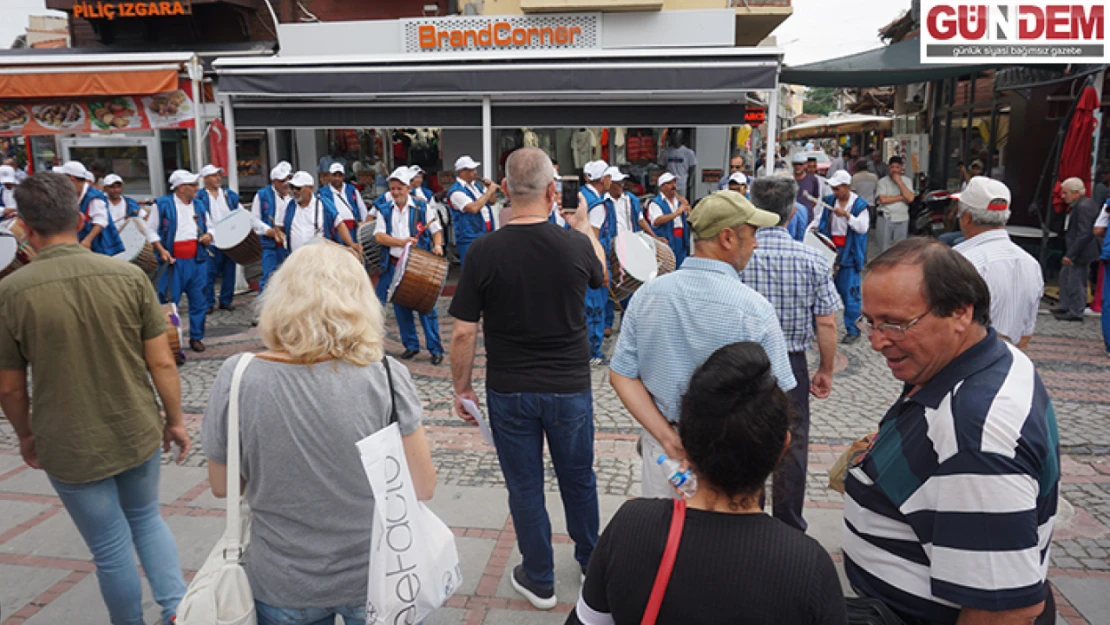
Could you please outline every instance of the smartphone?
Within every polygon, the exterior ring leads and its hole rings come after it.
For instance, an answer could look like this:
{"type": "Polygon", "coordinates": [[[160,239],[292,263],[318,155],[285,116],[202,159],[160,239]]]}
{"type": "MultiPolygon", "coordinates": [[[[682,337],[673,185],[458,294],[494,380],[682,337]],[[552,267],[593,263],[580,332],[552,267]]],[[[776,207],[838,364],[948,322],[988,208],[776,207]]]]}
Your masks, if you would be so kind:
{"type": "Polygon", "coordinates": [[[559,178],[562,183],[562,209],[564,212],[570,210],[576,210],[578,206],[578,199],[580,184],[579,180],[577,176],[564,176],[559,178]]]}

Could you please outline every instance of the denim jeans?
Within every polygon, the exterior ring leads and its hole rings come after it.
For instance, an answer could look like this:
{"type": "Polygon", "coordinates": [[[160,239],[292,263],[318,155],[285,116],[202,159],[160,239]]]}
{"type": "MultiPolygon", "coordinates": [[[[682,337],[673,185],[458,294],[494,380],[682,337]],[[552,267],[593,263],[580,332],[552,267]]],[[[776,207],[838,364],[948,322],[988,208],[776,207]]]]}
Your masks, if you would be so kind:
{"type": "Polygon", "coordinates": [[[366,619],[365,604],[355,604],[330,608],[284,608],[271,606],[260,601],[255,601],[258,625],[332,625],[335,621],[335,616],[342,616],[345,625],[365,625],[366,619]]]}
{"type": "Polygon", "coordinates": [[[152,458],[139,466],[103,480],[81,484],[64,483],[50,478],[51,483],[93,555],[100,590],[109,613],[112,625],[143,625],[142,588],[135,556],[137,552],[155,599],[162,609],[162,621],[167,622],[174,616],[186,589],[174,539],[160,512],[158,496],[160,453],[156,452],[152,458]]]}
{"type": "Polygon", "coordinates": [[[545,434],[564,507],[568,532],[575,544],[575,558],[582,567],[586,567],[598,539],[599,513],[595,474],[593,470],[594,434],[592,391],[571,394],[551,393],[500,393],[487,388],[487,401],[496,449],[509,493],[509,504],[525,572],[530,580],[541,587],[549,588],[554,586],[554,570],[550,520],[546,511],[544,494],[545,472],[543,455],[545,434]]]}
{"type": "Polygon", "coordinates": [[[803,516],[808,458],[808,441],[810,425],[810,379],[805,352],[790,352],[789,358],[797,386],[786,394],[794,412],[790,430],[792,436],[790,445],[773,475],[772,488],[773,516],[787,524],[804,532],[808,528],[803,516]]]}

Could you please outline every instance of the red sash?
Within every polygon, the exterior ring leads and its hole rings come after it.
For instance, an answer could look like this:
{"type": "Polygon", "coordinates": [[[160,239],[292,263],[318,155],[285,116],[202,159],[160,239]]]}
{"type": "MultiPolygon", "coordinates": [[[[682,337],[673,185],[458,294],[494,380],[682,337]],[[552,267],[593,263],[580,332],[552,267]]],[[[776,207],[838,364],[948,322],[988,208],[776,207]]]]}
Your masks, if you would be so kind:
{"type": "Polygon", "coordinates": [[[831,239],[838,249],[843,249],[846,245],[847,235],[832,235],[831,239]]]}
{"type": "Polygon", "coordinates": [[[180,259],[187,259],[196,258],[198,242],[194,239],[195,240],[177,241],[173,243],[173,257],[180,259]]]}

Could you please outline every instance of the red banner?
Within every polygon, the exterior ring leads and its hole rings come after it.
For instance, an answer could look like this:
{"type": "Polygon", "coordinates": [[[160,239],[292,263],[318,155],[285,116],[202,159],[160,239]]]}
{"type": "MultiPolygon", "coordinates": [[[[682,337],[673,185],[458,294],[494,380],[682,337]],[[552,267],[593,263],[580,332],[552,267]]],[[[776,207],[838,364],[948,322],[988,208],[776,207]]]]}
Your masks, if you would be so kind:
{"type": "Polygon", "coordinates": [[[195,122],[196,106],[187,90],[179,88],[175,91],[146,96],[91,97],[82,99],[57,99],[27,102],[0,102],[0,137],[57,134],[81,134],[146,130],[192,128],[195,122]]]}

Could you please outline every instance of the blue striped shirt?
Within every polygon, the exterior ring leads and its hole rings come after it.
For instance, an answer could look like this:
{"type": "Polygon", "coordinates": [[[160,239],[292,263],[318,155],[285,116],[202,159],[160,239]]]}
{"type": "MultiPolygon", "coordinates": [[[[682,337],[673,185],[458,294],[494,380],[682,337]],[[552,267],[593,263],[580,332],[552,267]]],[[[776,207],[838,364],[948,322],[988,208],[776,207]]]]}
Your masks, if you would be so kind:
{"type": "Polygon", "coordinates": [[[1003,342],[992,329],[986,338],[953,360],[913,396],[904,395],[885,415],[869,452],[848,472],[844,505],[843,547],[846,571],[852,584],[866,595],[879,598],[899,612],[932,623],[956,623],[961,607],[1000,611],[1031,606],[1043,601],[1060,474],[1057,426],[1052,405],[1031,361],[1018,349],[1003,342]]]}
{"type": "Polygon", "coordinates": [[[695,369],[719,348],[737,342],[759,342],[772,362],[772,371],[783,391],[796,387],[782,332],[773,307],[765,298],[741,282],[736,271],[725,262],[689,256],[679,270],[648,282],[635,293],[621,324],[621,331],[610,365],[611,371],[628,378],[639,378],[651,394],[661,413],[672,423],[679,420],[681,398],[695,369]]]}

